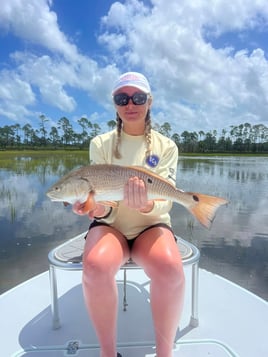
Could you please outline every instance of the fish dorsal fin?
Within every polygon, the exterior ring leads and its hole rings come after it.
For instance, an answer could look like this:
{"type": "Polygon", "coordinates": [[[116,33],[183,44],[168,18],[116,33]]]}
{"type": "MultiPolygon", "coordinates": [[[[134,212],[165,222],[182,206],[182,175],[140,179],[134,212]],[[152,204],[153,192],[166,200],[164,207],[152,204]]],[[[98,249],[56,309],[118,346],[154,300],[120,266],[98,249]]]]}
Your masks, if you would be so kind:
{"type": "Polygon", "coordinates": [[[168,184],[173,186],[169,180],[157,174],[152,171],[141,166],[137,166],[133,165],[134,166],[126,166],[126,168],[133,169],[134,169],[141,172],[145,174],[147,174],[159,180],[161,180],[167,183],[168,184]]]}

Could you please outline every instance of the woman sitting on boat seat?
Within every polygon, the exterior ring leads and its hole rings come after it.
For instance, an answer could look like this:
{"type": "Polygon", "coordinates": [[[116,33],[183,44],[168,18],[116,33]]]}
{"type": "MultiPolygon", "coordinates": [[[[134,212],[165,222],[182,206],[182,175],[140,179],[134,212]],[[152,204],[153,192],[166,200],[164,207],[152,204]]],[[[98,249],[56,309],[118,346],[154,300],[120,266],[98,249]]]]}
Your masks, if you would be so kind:
{"type": "MultiPolygon", "coordinates": [[[[173,204],[168,201],[158,201],[148,200],[145,183],[137,177],[131,177],[124,188],[124,200],[118,202],[118,207],[109,207],[105,205],[97,204],[89,214],[93,221],[90,225],[86,240],[83,258],[83,288],[86,305],[100,344],[100,357],[117,357],[116,346],[117,314],[118,295],[115,276],[120,268],[130,257],[142,268],[151,280],[150,293],[150,300],[155,333],[157,357],[171,357],[173,345],[182,310],[184,293],[184,274],[180,255],[171,226],[169,212],[173,204]]],[[[90,163],[95,164],[117,164],[127,166],[133,165],[147,168],[167,179],[175,185],[178,154],[178,149],[174,142],[152,129],[150,111],[152,104],[152,98],[150,86],[146,78],[142,74],[135,72],[127,72],[119,77],[113,89],[112,94],[116,112],[117,129],[95,137],[90,144],[90,163]]],[[[78,203],[73,206],[74,213],[80,214],[83,206],[78,203]]]]}

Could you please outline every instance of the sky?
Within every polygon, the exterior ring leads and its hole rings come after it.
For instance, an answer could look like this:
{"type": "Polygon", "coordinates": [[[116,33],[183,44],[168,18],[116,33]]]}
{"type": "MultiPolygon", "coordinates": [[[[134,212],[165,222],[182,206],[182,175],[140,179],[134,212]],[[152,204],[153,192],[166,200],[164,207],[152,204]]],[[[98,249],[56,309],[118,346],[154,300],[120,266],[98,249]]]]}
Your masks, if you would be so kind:
{"type": "Polygon", "coordinates": [[[129,71],[140,71],[147,77],[151,85],[153,97],[152,120],[156,124],[170,123],[172,132],[226,130],[243,123],[268,125],[268,0],[193,0],[123,0],[119,1],[105,0],[92,1],[84,0],[0,0],[0,126],[20,124],[21,128],[28,123],[37,130],[40,126],[40,114],[50,120],[46,123],[48,131],[51,126],[56,126],[59,119],[63,117],[68,118],[76,131],[82,131],[77,122],[82,117],[86,117],[93,123],[98,123],[103,131],[108,131],[107,122],[116,118],[111,95],[113,84],[120,74],[129,71]]]}

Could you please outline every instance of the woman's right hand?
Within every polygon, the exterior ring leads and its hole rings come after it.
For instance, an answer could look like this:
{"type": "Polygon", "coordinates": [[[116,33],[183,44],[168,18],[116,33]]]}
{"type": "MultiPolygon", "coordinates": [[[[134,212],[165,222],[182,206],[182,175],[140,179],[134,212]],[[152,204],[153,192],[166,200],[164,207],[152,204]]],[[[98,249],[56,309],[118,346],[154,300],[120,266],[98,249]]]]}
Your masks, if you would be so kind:
{"type": "Polygon", "coordinates": [[[92,219],[95,217],[101,217],[105,216],[106,212],[106,206],[102,205],[103,204],[96,203],[96,204],[95,208],[91,211],[89,213],[89,218],[92,219]]]}

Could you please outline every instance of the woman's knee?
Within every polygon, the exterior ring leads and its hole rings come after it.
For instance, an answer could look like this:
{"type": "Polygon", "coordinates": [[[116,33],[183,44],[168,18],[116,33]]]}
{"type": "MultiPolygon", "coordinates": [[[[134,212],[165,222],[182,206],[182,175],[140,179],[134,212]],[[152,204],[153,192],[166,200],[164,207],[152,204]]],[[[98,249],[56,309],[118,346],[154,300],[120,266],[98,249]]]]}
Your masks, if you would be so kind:
{"type": "Polygon", "coordinates": [[[116,254],[112,254],[104,249],[99,251],[95,250],[84,254],[83,261],[83,273],[86,278],[91,279],[97,280],[113,278],[119,269],[122,263],[121,260],[121,253],[116,254]]]}
{"type": "Polygon", "coordinates": [[[120,239],[122,237],[117,237],[109,233],[108,229],[106,227],[99,232],[95,228],[95,232],[91,236],[87,237],[87,240],[83,256],[83,273],[85,278],[92,279],[99,279],[103,278],[105,279],[113,277],[117,272],[124,261],[127,254],[126,248],[120,239]]]}
{"type": "Polygon", "coordinates": [[[114,264],[113,265],[111,261],[109,266],[108,262],[105,256],[101,254],[87,254],[83,259],[83,271],[88,275],[98,275],[106,273],[110,270],[114,270],[116,268],[112,269],[114,264]]]}
{"type": "Polygon", "coordinates": [[[172,284],[184,284],[184,273],[181,258],[178,247],[175,241],[172,233],[168,230],[161,228],[152,228],[139,237],[135,243],[132,253],[133,258],[138,264],[142,266],[147,275],[153,280],[163,281],[172,284]]]}
{"type": "Polygon", "coordinates": [[[176,285],[184,286],[185,280],[183,268],[179,257],[166,256],[159,259],[148,260],[148,261],[144,269],[147,274],[151,280],[162,282],[166,284],[176,285]]]}

